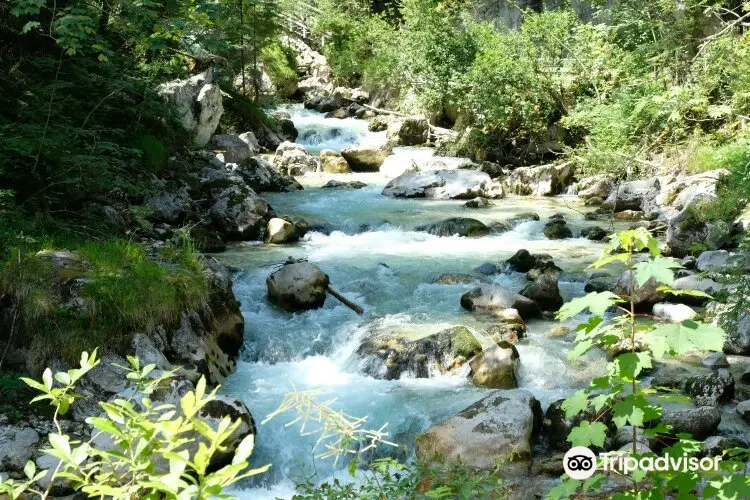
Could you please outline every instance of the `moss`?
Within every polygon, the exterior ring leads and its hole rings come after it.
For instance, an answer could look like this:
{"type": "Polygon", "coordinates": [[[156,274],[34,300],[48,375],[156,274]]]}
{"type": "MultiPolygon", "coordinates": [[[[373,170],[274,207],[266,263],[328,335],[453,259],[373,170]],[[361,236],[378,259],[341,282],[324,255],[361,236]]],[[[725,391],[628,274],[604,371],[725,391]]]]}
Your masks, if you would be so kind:
{"type": "Polygon", "coordinates": [[[464,327],[456,327],[450,331],[455,349],[456,354],[465,358],[469,359],[478,353],[482,351],[481,345],[468,328],[464,327]]]}

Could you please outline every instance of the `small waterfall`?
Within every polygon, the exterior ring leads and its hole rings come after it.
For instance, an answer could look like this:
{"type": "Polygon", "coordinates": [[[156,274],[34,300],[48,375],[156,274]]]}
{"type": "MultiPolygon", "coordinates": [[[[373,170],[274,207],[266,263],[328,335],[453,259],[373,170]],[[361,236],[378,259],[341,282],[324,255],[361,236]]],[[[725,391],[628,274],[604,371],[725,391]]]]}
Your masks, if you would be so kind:
{"type": "Polygon", "coordinates": [[[296,142],[306,147],[310,153],[316,154],[325,149],[338,151],[355,144],[385,144],[385,132],[369,132],[367,121],[351,118],[342,119],[332,118],[326,118],[324,114],[313,110],[306,109],[301,105],[297,104],[280,108],[275,111],[284,111],[289,113],[299,133],[298,137],[296,142]]]}

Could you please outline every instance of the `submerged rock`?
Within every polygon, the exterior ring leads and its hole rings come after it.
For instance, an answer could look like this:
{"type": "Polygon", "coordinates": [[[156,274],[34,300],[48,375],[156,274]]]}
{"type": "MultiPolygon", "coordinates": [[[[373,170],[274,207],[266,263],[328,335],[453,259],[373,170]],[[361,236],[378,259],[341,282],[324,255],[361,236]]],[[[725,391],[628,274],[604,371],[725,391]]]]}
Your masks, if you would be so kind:
{"type": "Polygon", "coordinates": [[[321,187],[328,189],[336,188],[337,189],[345,189],[352,190],[361,189],[367,187],[367,184],[359,181],[354,181],[344,182],[335,180],[331,180],[321,187]]]}
{"type": "Polygon", "coordinates": [[[608,233],[606,230],[598,226],[591,227],[585,228],[581,231],[580,236],[588,239],[594,241],[599,241],[603,240],[607,237],[608,233]]]}
{"type": "Polygon", "coordinates": [[[448,373],[460,367],[470,359],[482,352],[482,347],[470,330],[461,325],[419,338],[411,338],[407,335],[396,332],[377,335],[363,340],[357,351],[358,355],[363,358],[363,372],[375,378],[391,380],[400,378],[406,375],[418,378],[423,378],[448,373]]]}
{"type": "Polygon", "coordinates": [[[473,289],[465,294],[461,297],[461,306],[468,310],[482,312],[503,311],[509,309],[513,309],[517,310],[521,317],[525,319],[531,318],[539,315],[540,311],[539,307],[534,301],[513,292],[499,285],[483,284],[473,289]]]}
{"type": "Polygon", "coordinates": [[[416,231],[426,232],[438,236],[450,236],[457,235],[463,237],[479,237],[484,236],[490,233],[489,228],[481,222],[475,219],[457,217],[443,220],[443,221],[417,227],[416,231]]]}
{"type": "Polygon", "coordinates": [[[285,264],[281,269],[273,272],[266,280],[268,298],[270,302],[287,311],[291,312],[315,309],[323,306],[326,298],[326,289],[329,284],[329,278],[322,270],[312,263],[304,262],[285,264]]]}
{"type": "Polygon", "coordinates": [[[514,469],[514,464],[518,463],[525,470],[531,463],[533,443],[541,427],[542,419],[542,412],[540,404],[529,391],[520,389],[496,391],[452,417],[432,427],[417,437],[416,444],[416,454],[421,461],[432,462],[438,454],[449,461],[460,461],[468,467],[486,470],[494,470],[498,460],[505,462],[504,469],[514,469]]]}
{"type": "Polygon", "coordinates": [[[499,389],[511,389],[518,387],[517,374],[519,362],[519,355],[516,349],[511,343],[503,341],[496,345],[484,350],[470,361],[471,373],[472,380],[476,386],[499,389]]]}
{"type": "Polygon", "coordinates": [[[468,201],[463,205],[467,208],[488,208],[494,205],[491,201],[486,198],[478,197],[468,201]]]}
{"type": "Polygon", "coordinates": [[[448,285],[459,284],[463,284],[470,283],[476,280],[477,278],[471,275],[467,274],[443,274],[436,277],[431,281],[434,283],[448,285]]]}

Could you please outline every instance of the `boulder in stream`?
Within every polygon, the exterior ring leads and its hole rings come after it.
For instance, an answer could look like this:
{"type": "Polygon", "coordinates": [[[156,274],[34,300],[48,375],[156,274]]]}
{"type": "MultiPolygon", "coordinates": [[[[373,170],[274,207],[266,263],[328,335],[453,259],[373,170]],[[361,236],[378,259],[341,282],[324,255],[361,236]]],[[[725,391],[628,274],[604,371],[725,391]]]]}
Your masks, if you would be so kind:
{"type": "Polygon", "coordinates": [[[286,265],[272,273],[266,280],[268,298],[270,302],[287,311],[291,312],[315,309],[323,306],[326,298],[326,290],[329,284],[329,277],[317,266],[308,262],[299,262],[286,265]]]}
{"type": "Polygon", "coordinates": [[[429,123],[425,118],[417,117],[406,117],[395,120],[391,120],[387,127],[387,139],[397,145],[404,146],[416,146],[421,145],[427,142],[429,135],[429,123]]]}
{"type": "Polygon", "coordinates": [[[665,409],[662,418],[662,423],[672,426],[672,433],[690,433],[694,439],[702,440],[715,434],[721,421],[722,415],[721,410],[712,406],[702,406],[702,407],[679,410],[671,410],[665,409]]]}
{"type": "Polygon", "coordinates": [[[299,239],[295,225],[293,222],[279,218],[273,218],[268,221],[266,243],[279,244],[295,242],[299,239]]]}
{"type": "Polygon", "coordinates": [[[559,218],[551,219],[545,224],[543,232],[548,239],[564,239],[572,237],[572,233],[565,220],[559,218]]]}
{"type": "Polygon", "coordinates": [[[384,146],[379,147],[359,145],[354,145],[341,150],[341,154],[348,164],[351,170],[357,172],[378,172],[380,167],[388,156],[392,154],[392,150],[388,147],[384,146]]]}
{"type": "Polygon", "coordinates": [[[490,229],[483,223],[475,219],[469,218],[458,217],[451,218],[438,222],[417,227],[416,231],[426,232],[434,235],[444,237],[456,235],[463,237],[479,237],[484,236],[490,233],[490,229]]]}
{"type": "Polygon", "coordinates": [[[467,170],[427,170],[423,171],[408,171],[389,181],[381,193],[386,196],[405,198],[458,199],[468,200],[478,197],[493,198],[502,197],[502,191],[497,192],[497,187],[486,173],[467,170]]]}
{"type": "Polygon", "coordinates": [[[328,173],[335,173],[339,174],[344,173],[352,173],[348,163],[341,154],[332,150],[324,150],[320,152],[320,162],[322,171],[328,173]]]}
{"type": "Polygon", "coordinates": [[[573,181],[574,168],[572,163],[564,163],[559,165],[546,165],[535,167],[522,167],[512,170],[508,176],[502,180],[503,186],[507,192],[518,195],[549,196],[559,194],[573,181]]]}
{"type": "Polygon", "coordinates": [[[376,335],[363,339],[356,353],[363,358],[362,371],[375,378],[391,380],[400,378],[405,375],[422,378],[448,373],[459,368],[482,351],[482,347],[470,330],[462,326],[455,326],[427,336],[412,335],[407,332],[390,332],[376,335]]]}
{"type": "Polygon", "coordinates": [[[519,294],[514,293],[507,289],[499,285],[489,284],[483,284],[466,293],[461,298],[461,306],[467,310],[481,312],[502,312],[508,309],[516,309],[523,319],[528,319],[540,315],[540,308],[535,302],[519,294]]]}
{"type": "Polygon", "coordinates": [[[209,214],[213,227],[229,240],[262,240],[266,229],[267,221],[275,214],[266,202],[248,187],[233,185],[219,192],[216,196],[216,200],[211,207],[209,214]]]}
{"type": "Polygon", "coordinates": [[[518,387],[517,374],[519,363],[519,354],[515,347],[509,342],[503,341],[495,345],[484,350],[470,361],[471,373],[472,380],[475,385],[482,387],[498,389],[512,389],[518,387]]]}
{"type": "Polygon", "coordinates": [[[540,430],[543,417],[540,403],[530,392],[522,389],[496,391],[465,409],[456,415],[430,428],[416,438],[416,455],[421,461],[432,462],[438,455],[449,461],[459,461],[469,467],[486,470],[494,470],[498,460],[505,461],[503,471],[513,473],[527,470],[531,462],[533,443],[540,430]]]}
{"type": "Polygon", "coordinates": [[[526,285],[520,293],[521,295],[526,297],[537,303],[542,310],[547,311],[557,311],[563,304],[563,299],[560,293],[558,285],[558,279],[554,276],[547,274],[540,274],[537,278],[526,285]]]}
{"type": "Polygon", "coordinates": [[[655,204],[655,200],[660,191],[661,185],[659,179],[655,178],[649,179],[623,182],[610,192],[609,196],[605,200],[603,206],[610,209],[614,208],[615,212],[630,210],[649,212],[653,211],[655,204]]]}

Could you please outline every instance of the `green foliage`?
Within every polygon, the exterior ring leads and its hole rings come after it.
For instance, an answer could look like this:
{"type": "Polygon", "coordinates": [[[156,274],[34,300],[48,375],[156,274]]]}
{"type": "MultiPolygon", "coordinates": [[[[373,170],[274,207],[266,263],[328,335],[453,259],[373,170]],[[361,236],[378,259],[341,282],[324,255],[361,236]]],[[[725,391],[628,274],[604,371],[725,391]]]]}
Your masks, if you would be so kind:
{"type": "MultiPolygon", "coordinates": [[[[671,289],[674,270],[680,267],[675,260],[661,256],[658,243],[647,230],[639,229],[615,233],[603,257],[591,266],[597,268],[616,262],[624,263],[630,276],[629,293],[623,298],[607,293],[592,293],[567,303],[558,313],[559,319],[569,319],[588,309],[593,315],[587,322],[579,325],[575,348],[568,356],[575,359],[596,345],[607,350],[616,344],[626,347],[607,365],[607,374],[596,378],[586,387],[565,400],[562,406],[568,419],[580,413],[590,415],[571,430],[567,440],[574,446],[603,447],[609,430],[603,419],[611,414],[612,425],[620,429],[627,425],[633,426],[632,455],[654,457],[654,453],[638,454],[637,436],[640,432],[649,437],[670,430],[660,422],[662,406],[646,396],[669,399],[670,395],[657,393],[655,389],[641,387],[640,376],[666,355],[678,356],[694,350],[722,351],[725,335],[722,329],[691,320],[675,323],[663,322],[657,318],[641,318],[635,311],[636,294],[647,282],[661,285],[660,290],[672,294],[692,293],[671,289]],[[635,259],[639,252],[647,252],[648,260],[635,259]]],[[[679,496],[691,496],[704,480],[713,486],[711,492],[703,491],[706,497],[736,498],[733,493],[750,491],[750,479],[736,472],[744,468],[744,463],[727,456],[718,472],[702,473],[675,471],[654,471],[631,476],[632,486],[625,486],[616,498],[643,498],[643,485],[663,496],[679,492],[679,496]]],[[[588,494],[601,488],[603,476],[595,474],[584,484],[566,477],[563,483],[550,491],[548,498],[568,498],[584,493],[588,494]]],[[[659,452],[677,456],[699,452],[700,444],[681,433],[675,442],[659,452]]]]}
{"type": "MultiPolygon", "coordinates": [[[[292,497],[296,500],[307,499],[333,499],[342,500],[407,498],[430,499],[455,498],[468,500],[478,498],[505,498],[506,483],[492,472],[474,470],[460,463],[443,461],[439,459],[429,464],[418,463],[413,465],[405,465],[393,459],[378,459],[369,464],[366,470],[360,470],[357,476],[358,482],[347,482],[337,479],[319,484],[309,480],[297,485],[298,494],[292,497]]],[[[355,460],[351,462],[349,470],[353,477],[359,463],[355,460]]]]}
{"type": "Polygon", "coordinates": [[[26,377],[23,382],[40,393],[32,402],[47,401],[55,411],[53,419],[57,431],[48,434],[49,446],[43,453],[60,461],[54,469],[38,471],[34,462],[29,461],[24,470],[27,479],[20,480],[8,479],[0,482],[0,491],[12,500],[19,498],[47,498],[56,478],[72,482],[75,488],[90,497],[187,499],[232,498],[222,490],[242,479],[265,472],[270,465],[250,470],[248,461],[254,447],[254,435],[250,434],[241,441],[233,453],[231,463],[218,467],[214,460],[218,454],[227,452],[227,440],[241,424],[241,420],[233,421],[226,415],[215,428],[200,418],[199,411],[216,398],[216,389],[207,394],[205,378],[201,378],[195,389],[182,396],[178,405],[153,402],[150,397],[172,373],[167,373],[154,377],[155,365],[142,366],[137,358],[129,357],[126,377],[135,387],[132,396],[99,403],[105,416],[88,418],[86,422],[98,431],[88,441],[79,441],[63,432],[59,420],[80,396],[75,393],[75,388],[80,379],[99,363],[96,350],[90,355],[85,352],[81,355],[79,368],[53,374],[49,368],[44,371],[41,382],[26,377]],[[110,449],[93,445],[96,439],[114,443],[115,447],[110,449]],[[50,486],[40,487],[38,481],[47,478],[50,486]]]}
{"type": "Polygon", "coordinates": [[[150,259],[140,245],[118,240],[88,243],[76,248],[74,264],[56,271],[51,260],[35,253],[18,250],[0,269],[0,295],[7,293],[19,307],[20,315],[13,328],[16,333],[22,330],[27,333],[15,337],[17,342],[23,340],[31,350],[32,366],[41,368],[53,355],[73,362],[85,346],[94,343],[109,351],[118,352],[129,346],[131,334],[136,331],[175,323],[185,308],[199,308],[208,298],[208,285],[196,252],[189,238],[183,237],[163,248],[160,260],[150,259]],[[60,293],[76,279],[80,281],[80,303],[62,303],[60,293]]]}

